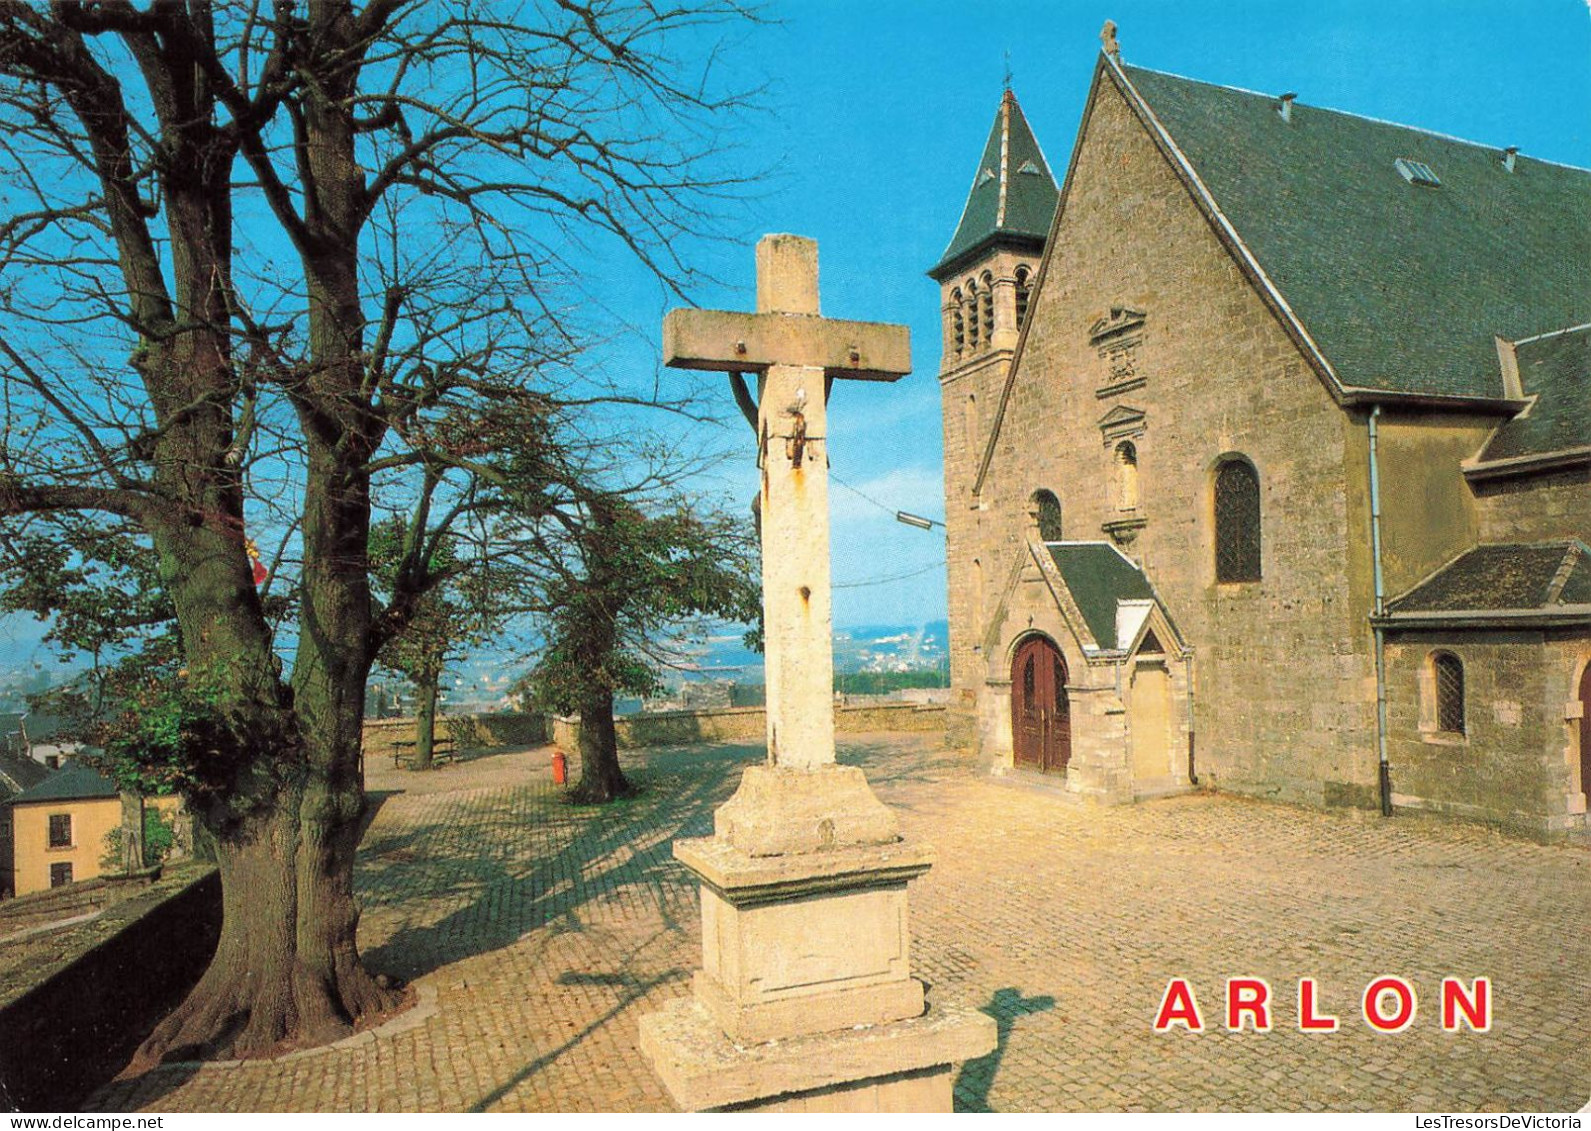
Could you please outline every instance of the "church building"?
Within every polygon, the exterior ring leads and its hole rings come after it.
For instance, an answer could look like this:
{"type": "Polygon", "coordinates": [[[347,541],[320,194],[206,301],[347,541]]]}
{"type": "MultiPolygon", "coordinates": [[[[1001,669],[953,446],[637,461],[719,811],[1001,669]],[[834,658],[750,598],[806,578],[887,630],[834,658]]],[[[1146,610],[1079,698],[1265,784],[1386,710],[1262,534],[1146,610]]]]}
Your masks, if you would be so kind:
{"type": "Polygon", "coordinates": [[[943,413],[953,687],[961,734],[996,771],[1049,775],[1069,792],[1110,804],[1205,786],[1315,805],[1435,811],[1547,835],[1585,828],[1591,749],[1591,172],[1437,134],[1123,64],[1109,24],[1080,127],[1059,185],[1011,91],[1005,91],[955,234],[930,276],[941,285],[943,413]]]}

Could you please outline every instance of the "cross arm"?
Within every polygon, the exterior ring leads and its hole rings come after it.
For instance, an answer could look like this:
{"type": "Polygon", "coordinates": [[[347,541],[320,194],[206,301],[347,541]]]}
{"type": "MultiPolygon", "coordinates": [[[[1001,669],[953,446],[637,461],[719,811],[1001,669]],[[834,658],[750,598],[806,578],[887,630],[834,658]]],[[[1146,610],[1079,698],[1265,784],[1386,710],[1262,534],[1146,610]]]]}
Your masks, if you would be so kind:
{"type": "Polygon", "coordinates": [[[677,368],[729,372],[766,370],[771,364],[823,368],[829,377],[893,382],[911,371],[909,328],[894,324],[841,320],[808,315],[777,313],[746,313],[677,309],[666,313],[663,330],[664,364],[677,368]]]}

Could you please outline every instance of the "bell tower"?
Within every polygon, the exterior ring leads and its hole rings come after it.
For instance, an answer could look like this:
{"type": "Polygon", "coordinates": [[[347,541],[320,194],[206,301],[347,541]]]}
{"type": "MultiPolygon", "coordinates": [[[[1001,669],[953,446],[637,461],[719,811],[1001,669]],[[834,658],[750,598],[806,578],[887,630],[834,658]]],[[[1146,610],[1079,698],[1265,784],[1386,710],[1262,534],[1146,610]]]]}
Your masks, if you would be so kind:
{"type": "Polygon", "coordinates": [[[943,346],[940,373],[944,454],[952,684],[963,691],[971,686],[976,648],[983,631],[984,585],[991,575],[982,559],[977,501],[971,493],[983,456],[998,399],[1034,296],[1038,267],[1059,197],[1057,184],[1011,89],[1005,89],[955,232],[938,263],[928,273],[940,286],[943,346]]]}
{"type": "Polygon", "coordinates": [[[970,490],[971,480],[950,481],[951,452],[977,447],[988,415],[984,397],[1002,382],[1031,302],[1038,265],[1059,195],[1056,183],[1011,89],[1005,90],[955,232],[940,260],[928,273],[941,287],[942,345],[940,375],[946,442],[947,498],[954,499],[970,490]]]}

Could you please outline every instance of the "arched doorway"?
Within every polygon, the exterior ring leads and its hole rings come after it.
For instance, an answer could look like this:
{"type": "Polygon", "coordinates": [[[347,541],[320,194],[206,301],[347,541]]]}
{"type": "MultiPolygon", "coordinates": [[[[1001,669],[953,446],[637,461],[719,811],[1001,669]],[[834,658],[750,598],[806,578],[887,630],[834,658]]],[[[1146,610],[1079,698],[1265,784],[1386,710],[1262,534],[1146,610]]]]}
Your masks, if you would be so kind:
{"type": "Polygon", "coordinates": [[[1049,772],[1064,772],[1070,757],[1071,747],[1069,707],[1066,691],[1067,674],[1064,659],[1054,644],[1044,637],[1034,636],[1022,642],[1015,653],[1012,670],[1012,715],[1014,759],[1016,764],[1049,772]]]}
{"type": "Polygon", "coordinates": [[[1581,708],[1581,716],[1579,725],[1581,790],[1591,802],[1591,661],[1588,661],[1582,673],[1579,685],[1578,697],[1581,708]]]}

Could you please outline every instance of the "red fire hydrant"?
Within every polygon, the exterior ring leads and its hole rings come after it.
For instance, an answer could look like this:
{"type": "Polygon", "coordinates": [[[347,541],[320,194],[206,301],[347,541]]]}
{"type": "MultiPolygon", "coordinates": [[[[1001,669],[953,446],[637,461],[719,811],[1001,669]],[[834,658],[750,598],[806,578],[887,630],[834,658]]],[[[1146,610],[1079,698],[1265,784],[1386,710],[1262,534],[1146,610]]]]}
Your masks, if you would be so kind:
{"type": "Polygon", "coordinates": [[[554,784],[563,785],[566,781],[567,760],[565,755],[561,750],[555,749],[552,756],[552,775],[554,784]]]}

